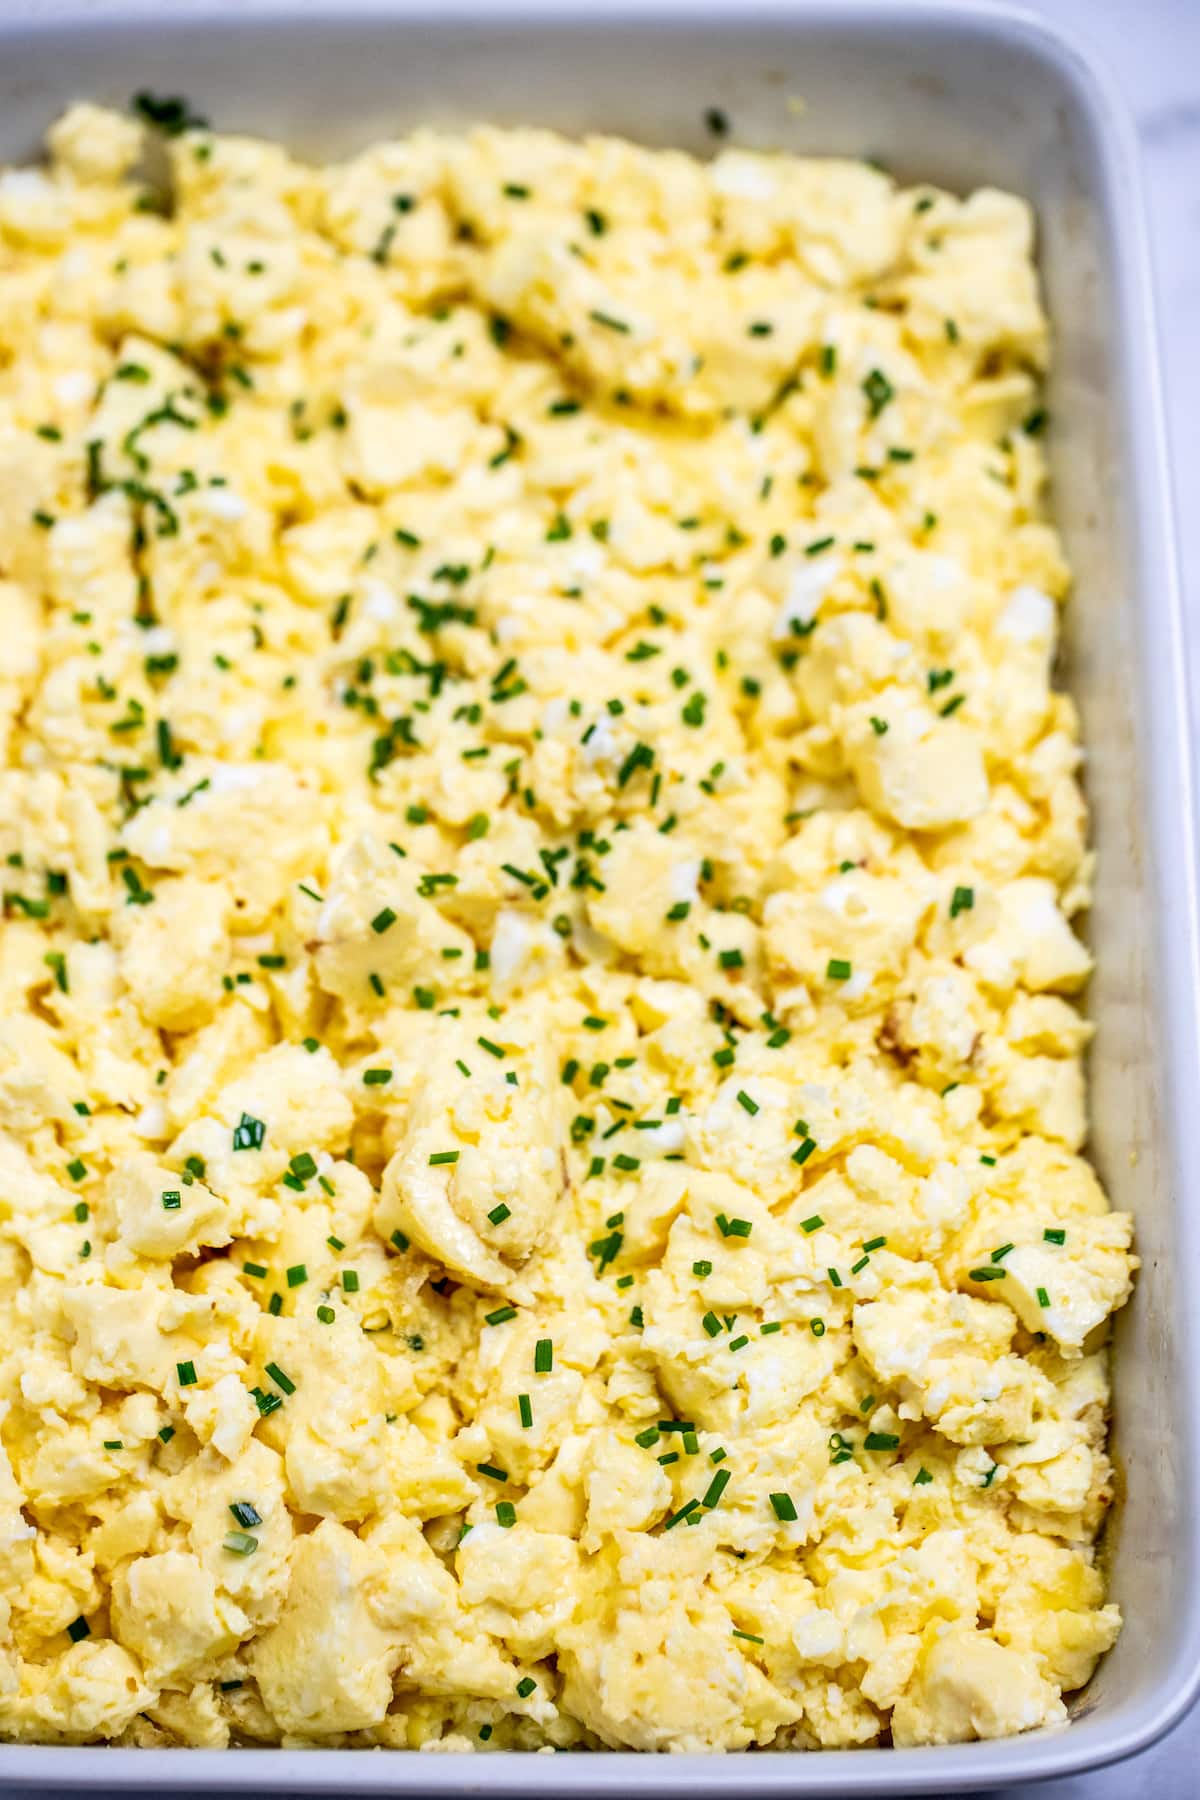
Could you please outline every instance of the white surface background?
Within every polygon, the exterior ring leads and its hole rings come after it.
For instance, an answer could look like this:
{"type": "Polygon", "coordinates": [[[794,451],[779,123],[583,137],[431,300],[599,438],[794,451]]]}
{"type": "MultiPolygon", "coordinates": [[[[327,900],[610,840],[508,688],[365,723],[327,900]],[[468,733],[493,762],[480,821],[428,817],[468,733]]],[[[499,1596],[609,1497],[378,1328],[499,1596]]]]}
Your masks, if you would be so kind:
{"type": "MultiPolygon", "coordinates": [[[[1194,743],[1200,743],[1200,429],[1200,0],[1024,0],[1024,5],[1074,37],[1110,68],[1134,116],[1141,140],[1158,284],[1159,319],[1185,599],[1193,625],[1190,654],[1194,743]]],[[[1200,1800],[1200,1709],[1154,1750],[1103,1773],[1019,1790],[1034,1800],[1200,1800]]],[[[103,14],[106,0],[0,0],[0,18],[86,11],[103,14]]],[[[149,21],[164,3],[177,13],[200,9],[207,0],[122,0],[123,11],[141,3],[149,21]]],[[[303,11],[303,0],[244,0],[244,6],[263,12],[303,11]]],[[[1018,1790],[1004,1790],[981,1800],[1016,1800],[1018,1790]]],[[[389,0],[373,0],[382,12],[389,0]]]]}

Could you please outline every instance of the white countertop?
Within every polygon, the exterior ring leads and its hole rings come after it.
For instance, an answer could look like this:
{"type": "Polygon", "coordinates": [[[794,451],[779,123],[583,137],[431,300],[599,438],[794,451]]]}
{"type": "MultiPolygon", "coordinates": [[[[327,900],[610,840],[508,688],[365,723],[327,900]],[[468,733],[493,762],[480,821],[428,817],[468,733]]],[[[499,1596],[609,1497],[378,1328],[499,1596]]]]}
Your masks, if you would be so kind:
{"type": "MultiPolygon", "coordinates": [[[[1159,317],[1185,600],[1194,623],[1190,648],[1194,742],[1200,744],[1200,430],[1200,357],[1193,346],[1200,335],[1200,0],[1022,0],[1027,10],[1039,13],[1086,46],[1109,67],[1133,112],[1141,140],[1158,284],[1159,317]]],[[[1200,1713],[1199,1709],[1156,1748],[1109,1771],[1019,1790],[1031,1800],[1194,1800],[1200,1793],[1200,1713]]],[[[0,17],[42,16],[68,10],[104,13],[106,0],[0,0],[0,17]]],[[[303,0],[245,0],[254,10],[276,12],[303,9],[303,0]]],[[[163,0],[122,0],[123,9],[140,2],[150,18],[163,0]]],[[[168,0],[174,12],[201,7],[206,0],[168,0]]],[[[981,1800],[1017,1800],[1018,1789],[982,1795],[981,1800]]]]}

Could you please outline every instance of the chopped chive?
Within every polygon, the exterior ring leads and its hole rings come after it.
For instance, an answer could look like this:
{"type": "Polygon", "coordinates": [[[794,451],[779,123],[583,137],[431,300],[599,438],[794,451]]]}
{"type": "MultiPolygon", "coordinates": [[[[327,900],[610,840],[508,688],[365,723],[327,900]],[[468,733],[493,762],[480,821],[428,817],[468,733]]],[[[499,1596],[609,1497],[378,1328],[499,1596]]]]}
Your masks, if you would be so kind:
{"type": "Polygon", "coordinates": [[[706,1508],[712,1509],[718,1504],[731,1478],[731,1471],[721,1468],[714,1476],[700,1503],[706,1508]]]}
{"type": "Polygon", "coordinates": [[[531,1400],[529,1394],[519,1394],[518,1401],[519,1417],[523,1428],[528,1429],[532,1427],[533,1420],[531,1400]]]}
{"type": "Polygon", "coordinates": [[[429,1166],[455,1165],[459,1159],[460,1152],[456,1149],[452,1150],[431,1153],[428,1160],[429,1166]]]}
{"type": "Polygon", "coordinates": [[[589,317],[597,324],[607,329],[627,335],[631,330],[630,324],[602,311],[593,309],[589,313],[589,317]]]}
{"type": "Polygon", "coordinates": [[[760,1109],[759,1104],[743,1090],[739,1090],[736,1096],[738,1104],[751,1116],[756,1115],[760,1109]]]}
{"type": "Polygon", "coordinates": [[[495,1481],[506,1483],[509,1478],[507,1472],[496,1465],[486,1462],[475,1465],[479,1473],[495,1481]]]}
{"type": "Polygon", "coordinates": [[[496,1521],[501,1528],[509,1529],[516,1525],[516,1511],[515,1506],[511,1501],[502,1500],[496,1503],[495,1510],[496,1521]]]}
{"type": "Polygon", "coordinates": [[[1048,1308],[1051,1304],[1050,1298],[1047,1290],[1043,1287],[1039,1286],[1036,1290],[1036,1296],[1038,1303],[1041,1308],[1048,1308]]]}
{"type": "Polygon", "coordinates": [[[188,1360],[176,1363],[177,1378],[180,1387],[195,1385],[197,1381],[196,1373],[193,1361],[188,1360]]]}
{"type": "Polygon", "coordinates": [[[265,1138],[266,1127],[264,1122],[243,1111],[238,1125],[234,1128],[232,1146],[235,1151],[261,1148],[265,1138]]]}
{"type": "Polygon", "coordinates": [[[884,1451],[898,1448],[900,1440],[897,1434],[871,1431],[867,1433],[864,1440],[864,1448],[871,1451],[884,1451]]]}
{"type": "Polygon", "coordinates": [[[829,980],[838,981],[845,981],[851,979],[852,965],[850,961],[837,958],[832,958],[828,961],[826,973],[829,980]]]}
{"type": "Polygon", "coordinates": [[[498,1325],[508,1321],[517,1316],[517,1309],[510,1305],[505,1305],[484,1316],[485,1323],[490,1326],[498,1325]]]}
{"type": "Polygon", "coordinates": [[[290,1395],[295,1392],[295,1384],[275,1362],[270,1362],[265,1365],[265,1372],[285,1394],[290,1395]]]}
{"type": "Polygon", "coordinates": [[[861,384],[862,390],[868,402],[870,420],[875,420],[894,397],[894,388],[881,370],[873,368],[861,384]]]}
{"type": "Polygon", "coordinates": [[[752,1222],[739,1218],[729,1219],[722,1213],[717,1215],[716,1223],[723,1238],[733,1237],[743,1239],[749,1239],[752,1231],[752,1222]]]}
{"type": "Polygon", "coordinates": [[[785,1492],[774,1492],[769,1495],[770,1503],[777,1519],[782,1522],[796,1522],[798,1515],[794,1502],[789,1494],[785,1492]]]}

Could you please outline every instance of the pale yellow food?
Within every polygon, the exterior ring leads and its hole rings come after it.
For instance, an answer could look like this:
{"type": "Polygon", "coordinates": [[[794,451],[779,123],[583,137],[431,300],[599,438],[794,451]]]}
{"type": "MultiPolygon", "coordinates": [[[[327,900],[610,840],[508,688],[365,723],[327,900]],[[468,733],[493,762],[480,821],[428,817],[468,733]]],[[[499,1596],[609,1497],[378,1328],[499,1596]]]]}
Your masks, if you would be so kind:
{"type": "Polygon", "coordinates": [[[130,120],[79,105],[52,129],[48,168],[0,175],[0,829],[6,914],[0,940],[3,1610],[0,1733],[21,1740],[681,1749],[934,1743],[1055,1723],[1119,1628],[1094,1553],[1107,1502],[1105,1328],[1131,1286],[1130,1232],[1083,1159],[1087,853],[1076,710],[1049,682],[1067,567],[1043,511],[1038,380],[1047,352],[1026,206],[1006,194],[901,190],[871,167],[722,151],[712,160],[529,132],[421,133],[317,170],[270,144],[190,130],[168,141],[174,202],[165,217],[131,171],[143,134],[130,120]]]}

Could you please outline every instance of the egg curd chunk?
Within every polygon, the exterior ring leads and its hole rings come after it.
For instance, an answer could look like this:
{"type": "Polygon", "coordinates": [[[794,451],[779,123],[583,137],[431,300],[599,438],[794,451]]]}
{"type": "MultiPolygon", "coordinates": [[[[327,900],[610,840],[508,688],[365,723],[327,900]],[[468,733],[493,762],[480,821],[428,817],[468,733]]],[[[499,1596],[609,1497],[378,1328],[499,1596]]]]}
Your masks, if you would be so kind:
{"type": "Polygon", "coordinates": [[[1130,1232],[1083,1157],[1086,950],[1073,928],[1091,879],[1076,708],[1049,680],[1068,569],[1044,510],[1039,381],[1048,351],[1025,204],[1004,193],[902,189],[872,166],[722,150],[712,159],[527,131],[418,132],[324,169],[156,106],[171,173],[165,202],[139,177],[143,124],[82,104],[52,127],[46,167],[0,175],[0,1022],[0,1735],[11,1741],[693,1751],[952,1742],[1056,1723],[1119,1629],[1094,1549],[1113,1487],[1106,1447],[1108,1317],[1130,1294],[1130,1232]]]}

